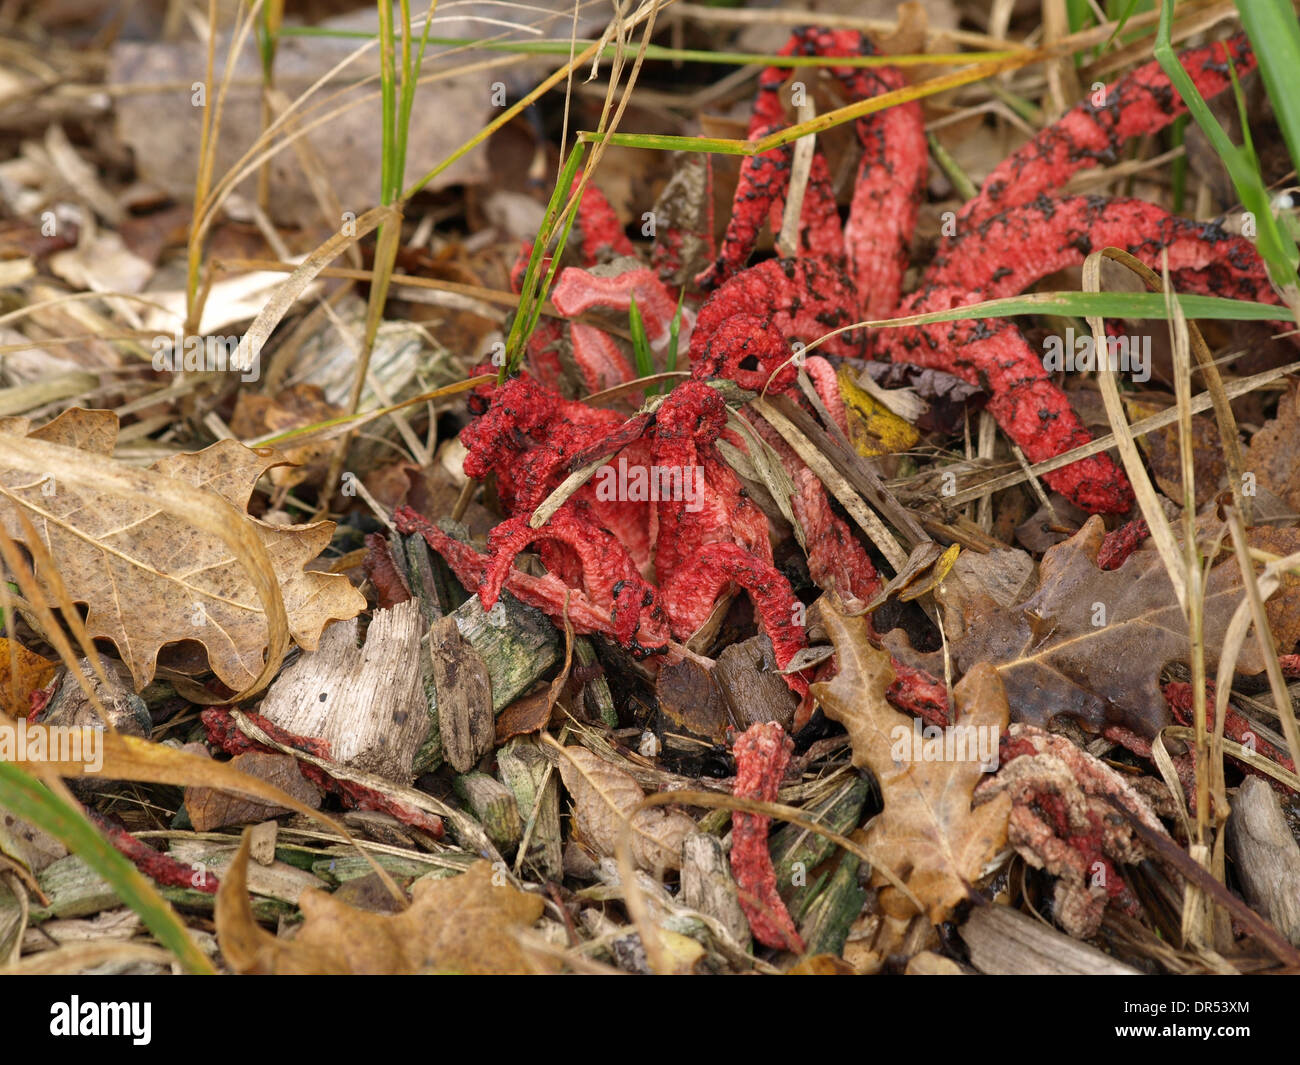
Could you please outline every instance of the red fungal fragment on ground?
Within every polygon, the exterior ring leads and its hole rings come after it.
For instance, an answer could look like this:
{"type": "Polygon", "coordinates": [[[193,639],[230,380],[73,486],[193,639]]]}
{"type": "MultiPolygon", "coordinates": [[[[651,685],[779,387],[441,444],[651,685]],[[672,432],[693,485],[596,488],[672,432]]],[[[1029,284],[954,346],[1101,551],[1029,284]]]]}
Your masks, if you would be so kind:
{"type": "MultiPolygon", "coordinates": [[[[1223,733],[1225,737],[1250,749],[1290,771],[1295,772],[1294,762],[1287,753],[1260,737],[1249,721],[1229,704],[1225,714],[1223,733]]],[[[1188,682],[1172,681],[1162,685],[1162,694],[1179,724],[1192,728],[1194,720],[1192,688],[1188,682]]],[[[1207,729],[1213,731],[1215,719],[1215,683],[1206,680],[1206,713],[1207,729]]],[[[1265,778],[1286,795],[1289,789],[1245,763],[1237,762],[1246,771],[1265,778]]]]}
{"type": "MultiPolygon", "coordinates": [[[[804,949],[804,944],[777,889],[776,878],[768,847],[768,833],[771,817],[734,810],[730,862],[739,892],[740,901],[755,939],[766,946],[801,953],[804,949]]],[[[732,749],[738,768],[732,792],[736,797],[774,803],[793,752],[793,743],[777,722],[754,724],[737,738],[732,749]]]]}
{"type": "MultiPolygon", "coordinates": [[[[381,792],[352,781],[336,778],[315,764],[299,760],[298,765],[303,775],[323,790],[340,796],[346,807],[388,813],[403,823],[427,833],[435,838],[441,838],[444,832],[442,818],[408,805],[381,792]]],[[[209,707],[200,713],[200,719],[206,730],[209,743],[231,755],[254,751],[270,751],[274,750],[251,739],[241,731],[226,707],[209,707]]],[[[275,742],[321,759],[332,760],[328,745],[315,738],[298,736],[281,728],[259,714],[245,711],[245,716],[275,742]]]]}
{"type": "Polygon", "coordinates": [[[161,886],[186,888],[209,894],[216,894],[220,883],[216,876],[154,849],[128,832],[123,828],[94,811],[87,809],[86,814],[100,829],[112,846],[142,872],[161,886]]]}
{"type": "Polygon", "coordinates": [[[1001,770],[976,788],[976,802],[1006,791],[1013,798],[1007,839],[1027,862],[1057,877],[1054,893],[1056,921],[1073,936],[1089,939],[1099,928],[1107,905],[1112,902],[1128,913],[1140,913],[1140,904],[1119,870],[1126,864],[1137,865],[1147,858],[1146,850],[1126,818],[1117,816],[1109,800],[1116,799],[1150,830],[1164,836],[1165,830],[1145,799],[1116,772],[1063,737],[1023,724],[1012,724],[1001,740],[1001,770]]]}
{"type": "Polygon", "coordinates": [[[411,593],[405,579],[395,564],[387,538],[379,533],[370,533],[365,536],[367,551],[362,566],[366,577],[375,588],[378,604],[381,609],[388,609],[411,598],[411,593]]]}
{"type": "Polygon", "coordinates": [[[1106,535],[1098,551],[1097,560],[1098,568],[1102,570],[1113,570],[1119,568],[1132,553],[1151,533],[1145,520],[1139,518],[1125,524],[1106,535]]]}

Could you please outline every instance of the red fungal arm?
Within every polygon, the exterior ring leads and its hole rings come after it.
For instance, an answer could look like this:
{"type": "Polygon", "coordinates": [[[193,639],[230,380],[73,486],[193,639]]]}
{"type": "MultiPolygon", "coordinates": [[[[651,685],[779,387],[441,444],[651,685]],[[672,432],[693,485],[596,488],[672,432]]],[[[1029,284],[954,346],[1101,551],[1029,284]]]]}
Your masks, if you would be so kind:
{"type": "Polygon", "coordinates": [[[1113,570],[1119,568],[1133,552],[1151,534],[1145,519],[1135,519],[1107,534],[1103,540],[1098,552],[1097,559],[1098,568],[1102,570],[1113,570]]]}
{"type": "MultiPolygon", "coordinates": [[[[696,372],[696,376],[730,376],[744,387],[758,392],[769,379],[770,370],[759,380],[750,359],[768,360],[773,368],[791,357],[789,345],[780,345],[780,338],[810,342],[831,331],[858,321],[853,282],[839,269],[818,259],[766,260],[742,272],[719,288],[700,310],[691,339],[690,354],[692,365],[703,363],[708,373],[696,372]],[[746,377],[735,377],[732,371],[750,374],[746,377]],[[754,351],[740,351],[746,344],[754,351]]],[[[821,349],[828,354],[842,356],[861,355],[863,337],[852,331],[826,342],[821,349]]],[[[781,391],[794,379],[793,369],[781,385],[774,382],[768,387],[781,391]]]]}
{"type": "MultiPolygon", "coordinates": [[[[904,304],[903,313],[922,313],[1015,294],[1056,270],[1081,263],[1092,248],[1119,245],[1158,270],[1162,251],[1166,251],[1179,288],[1271,302],[1276,300],[1263,265],[1249,241],[1230,236],[1212,224],[1190,222],[1142,201],[1078,197],[1062,200],[1041,198],[986,219],[951,243],[931,264],[921,289],[904,304]]],[[[1009,320],[982,320],[881,332],[874,341],[892,360],[943,369],[991,392],[990,412],[1032,462],[1048,460],[1092,439],[1044,368],[1043,353],[1033,351],[1009,320]]],[[[1093,456],[1045,476],[1048,485],[1093,512],[1124,512],[1132,505],[1131,489],[1119,468],[1107,456],[1093,456]]]]}
{"type": "Polygon", "coordinates": [[[216,894],[220,883],[216,876],[154,849],[119,826],[93,810],[87,809],[85,813],[100,829],[113,847],[130,861],[143,873],[162,886],[189,888],[208,894],[216,894]]]}
{"type": "Polygon", "coordinates": [[[655,543],[655,567],[661,583],[680,570],[698,567],[699,550],[707,543],[722,541],[734,543],[766,565],[773,562],[769,526],[765,515],[746,495],[737,476],[718,454],[715,443],[724,430],[728,410],[718,390],[691,378],[678,385],[656,412],[652,448],[654,467],[682,480],[682,491],[665,493],[656,506],[657,532],[655,543]]]}
{"type": "MultiPolygon", "coordinates": [[[[589,183],[585,188],[575,224],[579,237],[579,245],[584,265],[590,265],[619,256],[630,256],[635,254],[635,250],[618,221],[617,215],[600,189],[589,183]]],[[[582,177],[582,171],[577,171],[570,192],[576,189],[582,177]]]]}
{"type": "MultiPolygon", "coordinates": [[[[769,563],[765,563],[734,543],[715,542],[701,546],[692,564],[671,574],[662,586],[661,601],[677,638],[685,641],[706,621],[719,595],[733,582],[748,591],[762,628],[772,642],[778,667],[785,668],[795,653],[806,644],[806,635],[802,626],[795,623],[798,602],[785,577],[769,563]]],[[[800,695],[807,693],[807,682],[796,673],[784,676],[788,686],[800,695]]]]}
{"type": "MultiPolygon", "coordinates": [[[[559,624],[563,623],[567,603],[567,614],[575,632],[582,634],[601,634],[617,640],[616,626],[608,611],[591,602],[583,592],[570,587],[554,574],[536,577],[515,569],[510,569],[503,588],[525,604],[541,610],[559,624]]],[[[460,582],[467,588],[478,588],[484,579],[490,560],[473,549],[449,536],[427,519],[408,507],[400,507],[393,515],[399,532],[421,534],[432,549],[444,558],[460,582]]],[[[639,638],[646,641],[629,647],[636,655],[661,653],[669,642],[666,627],[653,609],[643,614],[639,638]]]]}
{"type": "MultiPolygon", "coordinates": [[[[739,898],[755,940],[771,948],[802,952],[804,944],[778,891],[768,845],[770,817],[734,810],[732,824],[731,866],[739,891],[739,898]]],[[[754,724],[736,739],[733,750],[738,768],[732,792],[736,797],[768,802],[775,802],[793,750],[793,743],[777,722],[754,724]]]]}
{"type": "MultiPolygon", "coordinates": [[[[987,178],[979,195],[963,207],[956,235],[992,214],[1028,201],[1061,186],[1077,171],[1116,162],[1120,146],[1130,138],[1156,132],[1187,112],[1185,105],[1156,61],[1149,62],[1107,87],[1098,106],[1089,97],[999,165],[987,178]]],[[[1178,58],[1204,98],[1212,97],[1230,86],[1227,61],[1230,57],[1239,78],[1253,69],[1256,62],[1244,33],[1228,40],[1182,53],[1178,58]]]]}
{"type": "MultiPolygon", "coordinates": [[[[826,162],[819,152],[814,159],[800,220],[802,252],[841,264],[846,250],[867,305],[886,314],[895,306],[926,169],[927,155],[919,103],[912,101],[857,120],[855,127],[863,149],[849,225],[841,235],[826,162]]],[[[766,217],[774,233],[781,228],[794,145],[786,145],[744,160],[730,220],[717,259],[696,281],[707,288],[729,280],[745,267],[766,217]]],[[[808,28],[796,31],[778,54],[788,55],[856,56],[874,54],[872,43],[857,31],[808,28]]],[[[776,64],[763,71],[747,137],[754,141],[788,126],[779,91],[791,70],[776,64]]],[[[826,72],[838,80],[844,95],[853,102],[902,87],[902,76],[897,70],[833,67],[826,72]]]]}
{"type": "Polygon", "coordinates": [[[806,466],[789,445],[764,419],[755,415],[752,419],[755,428],[776,453],[797,489],[791,499],[794,516],[804,531],[809,575],[820,588],[835,590],[846,602],[857,599],[862,606],[880,591],[882,584],[872,562],[845,522],[834,513],[820,479],[806,466]]]}
{"type": "MultiPolygon", "coordinates": [[[[594,309],[605,309],[618,312],[625,321],[634,297],[650,343],[659,348],[668,341],[672,322],[677,310],[677,299],[660,280],[655,272],[647,268],[626,271],[616,276],[601,276],[576,268],[568,268],[561,273],[552,295],[552,301],[557,310],[566,317],[572,318],[594,309]]],[[[684,309],[680,339],[689,337],[690,313],[684,309]]]]}
{"type": "Polygon", "coordinates": [[[841,432],[847,436],[848,430],[847,416],[835,369],[827,360],[819,355],[811,355],[806,358],[804,368],[812,382],[819,397],[841,432]]]}
{"type": "MultiPolygon", "coordinates": [[[[928,151],[920,103],[914,100],[888,109],[856,124],[863,151],[844,237],[863,318],[876,321],[891,316],[898,304],[903,276],[908,264],[911,239],[928,171],[928,151]]],[[[874,95],[904,87],[901,73],[891,67],[869,72],[877,85],[874,95]]]]}
{"type": "MultiPolygon", "coordinates": [[[[534,530],[523,517],[510,518],[493,529],[489,541],[490,562],[478,589],[484,609],[492,609],[511,571],[514,558],[531,544],[542,541],[564,546],[577,560],[576,574],[588,600],[608,614],[617,640],[626,647],[632,643],[644,608],[649,616],[657,616],[653,589],[642,579],[628,553],[617,539],[567,507],[563,507],[542,527],[534,530]]],[[[662,643],[662,632],[647,636],[662,643]]],[[[565,583],[576,585],[578,581],[570,580],[565,583]]]]}
{"type": "Polygon", "coordinates": [[[616,341],[602,330],[582,323],[574,322],[569,325],[574,360],[582,374],[585,386],[589,392],[598,392],[633,379],[636,375],[616,341]]]}
{"type": "Polygon", "coordinates": [[[912,314],[1017,294],[1050,274],[1081,263],[1091,251],[1108,246],[1120,247],[1159,271],[1162,251],[1167,251],[1171,272],[1213,272],[1215,282],[1231,286],[1233,296],[1276,303],[1263,263],[1250,240],[1230,235],[1215,224],[1184,219],[1146,201],[1088,196],[1059,199],[1043,196],[984,219],[979,225],[961,232],[931,261],[918,292],[904,302],[912,314]]]}

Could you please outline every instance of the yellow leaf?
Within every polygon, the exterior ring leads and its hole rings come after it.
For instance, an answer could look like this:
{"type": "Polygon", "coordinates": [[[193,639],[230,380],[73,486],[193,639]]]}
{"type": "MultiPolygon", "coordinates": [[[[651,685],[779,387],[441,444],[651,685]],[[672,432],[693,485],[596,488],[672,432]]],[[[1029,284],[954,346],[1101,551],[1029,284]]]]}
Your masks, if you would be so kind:
{"type": "Polygon", "coordinates": [[[884,406],[854,380],[853,371],[847,364],[842,364],[837,375],[840,389],[846,408],[850,439],[858,453],[865,457],[906,452],[918,442],[920,434],[914,427],[884,406]]]}

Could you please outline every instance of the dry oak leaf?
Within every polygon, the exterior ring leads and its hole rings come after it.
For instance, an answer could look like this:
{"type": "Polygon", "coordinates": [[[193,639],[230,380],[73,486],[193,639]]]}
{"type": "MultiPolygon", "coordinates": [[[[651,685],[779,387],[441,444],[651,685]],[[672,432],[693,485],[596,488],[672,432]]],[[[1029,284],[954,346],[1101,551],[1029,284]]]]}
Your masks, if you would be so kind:
{"type": "MultiPolygon", "coordinates": [[[[204,645],[212,672],[232,690],[245,691],[262,671],[271,633],[253,578],[220,537],[140,499],[69,485],[33,460],[32,466],[0,465],[0,522],[14,539],[27,542],[23,518],[34,528],[71,599],[88,607],[86,625],[91,637],[112,640],[139,691],[152,680],[161,648],[188,639],[204,645]]],[[[290,635],[303,648],[314,651],[326,623],[356,616],[366,603],[345,577],[303,569],[330,543],[334,523],[274,526],[248,515],[246,507],[261,474],[284,461],[270,449],[253,450],[227,439],[200,451],[166,457],[145,471],[120,466],[142,492],[156,491],[160,477],[176,482],[185,493],[212,493],[228,508],[231,522],[245,522],[267,551],[283,601],[290,635]]],[[[70,468],[87,455],[102,463],[112,455],[119,426],[114,412],[72,409],[37,430],[30,430],[26,419],[0,419],[0,433],[58,447],[70,468]]],[[[48,578],[41,574],[46,594],[57,600],[48,578]]]]}
{"type": "Polygon", "coordinates": [[[1253,435],[1245,459],[1245,468],[1257,477],[1259,484],[1282,500],[1292,511],[1300,512],[1300,381],[1293,381],[1290,389],[1279,401],[1275,417],[1253,435]]]}
{"type": "Polygon", "coordinates": [[[254,920],[246,884],[250,835],[246,832],[236,857],[221,882],[216,904],[217,940],[225,960],[236,972],[283,975],[405,975],[451,973],[478,975],[532,973],[538,967],[531,964],[516,935],[531,926],[543,915],[543,900],[508,885],[495,886],[493,866],[485,861],[476,862],[463,874],[443,879],[424,878],[414,883],[410,908],[395,914],[379,914],[354,908],[324,891],[306,889],[297,901],[305,921],[293,939],[280,938],[262,929],[254,920]]]}
{"type": "Polygon", "coordinates": [[[637,867],[649,871],[681,868],[682,844],[687,835],[696,830],[696,823],[684,813],[653,807],[631,813],[646,796],[632,776],[580,746],[567,746],[560,751],[558,764],[563,782],[572,797],[577,828],[584,840],[604,856],[614,857],[619,836],[630,816],[632,857],[637,867]]]}
{"type": "MultiPolygon", "coordinates": [[[[1016,720],[1045,728],[1058,713],[1074,716],[1094,732],[1116,723],[1150,738],[1171,719],[1158,682],[1167,663],[1185,660],[1190,648],[1187,625],[1157,551],[1148,540],[1115,571],[1098,570],[1096,560],[1105,531],[1101,518],[1093,515],[1073,537],[1049,549],[1041,560],[1038,590],[1024,602],[1009,608],[991,609],[968,624],[967,631],[954,645],[959,666],[967,671],[984,662],[996,666],[1016,720]]],[[[1204,594],[1204,639],[1209,669],[1215,669],[1226,628],[1244,593],[1236,561],[1229,552],[1209,573],[1204,594]]],[[[1287,607],[1296,590],[1284,588],[1267,603],[1276,641],[1286,650],[1297,641],[1300,612],[1287,607]]],[[[1254,636],[1247,641],[1235,666],[1240,673],[1257,674],[1266,667],[1254,636]]]]}
{"type": "MultiPolygon", "coordinates": [[[[987,755],[996,767],[998,738],[1009,722],[1009,709],[996,672],[989,666],[974,667],[955,689],[957,712],[956,724],[942,739],[952,739],[952,750],[945,752],[912,743],[919,722],[891,707],[884,694],[895,678],[889,654],[868,642],[865,619],[844,616],[823,602],[822,617],[835,648],[838,671],[833,680],[812,684],[811,691],[827,716],[843,724],[849,734],[855,766],[871,770],[879,783],[884,809],[866,828],[865,844],[877,865],[892,871],[922,903],[931,922],[938,924],[970,893],[970,887],[1005,844],[1011,802],[1005,794],[972,810],[972,794],[984,776],[983,759],[987,755]]],[[[892,917],[903,918],[916,913],[911,901],[877,871],[872,883],[880,888],[881,909],[892,917]]]]}
{"type": "Polygon", "coordinates": [[[0,637],[0,710],[14,717],[25,716],[30,712],[30,697],[32,692],[44,687],[53,679],[58,663],[29,650],[17,641],[0,637]]]}

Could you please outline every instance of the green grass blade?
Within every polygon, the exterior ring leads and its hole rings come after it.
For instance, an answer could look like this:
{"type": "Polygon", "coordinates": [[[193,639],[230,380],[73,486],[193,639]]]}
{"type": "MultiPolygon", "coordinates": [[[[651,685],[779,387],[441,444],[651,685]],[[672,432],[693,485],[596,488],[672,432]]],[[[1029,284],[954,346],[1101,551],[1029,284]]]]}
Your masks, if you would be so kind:
{"type": "MultiPolygon", "coordinates": [[[[887,327],[944,322],[978,318],[1001,318],[1027,314],[1061,314],[1083,318],[1097,315],[1138,320],[1164,320],[1169,316],[1163,293],[1085,292],[1045,292],[998,299],[923,315],[873,322],[871,327],[887,327]]],[[[1277,305],[1190,294],[1178,294],[1177,299],[1185,315],[1190,319],[1244,321],[1281,321],[1286,319],[1287,309],[1277,305]]]]}
{"type": "Polygon", "coordinates": [[[33,777],[15,764],[0,761],[0,807],[28,821],[57,838],[108,882],[120,899],[138,915],[160,943],[175,954],[188,972],[212,975],[212,965],[190,938],[184,925],[171,906],[136,868],[112,847],[96,829],[74,808],[46,789],[33,777]]]}
{"type": "Polygon", "coordinates": [[[1228,171],[1244,208],[1254,216],[1257,233],[1256,246],[1275,283],[1284,288],[1300,286],[1296,271],[1300,253],[1293,239],[1277,222],[1272,213],[1270,196],[1257,169],[1251,165],[1247,153],[1233,144],[1197,89],[1173,49],[1170,36],[1174,4],[1172,0],[1162,6],[1156,44],[1153,53],[1228,171]]]}
{"type": "MultiPolygon", "coordinates": [[[[539,286],[539,275],[542,261],[563,204],[575,177],[586,149],[585,143],[579,140],[574,146],[553,191],[537,237],[534,242],[521,286],[519,305],[506,342],[506,356],[499,375],[501,382],[517,369],[523,357],[523,346],[535,327],[544,297],[545,287],[539,286]]],[[[553,275],[574,217],[575,210],[570,216],[556,251],[549,277],[553,275]]]]}
{"type": "Polygon", "coordinates": [[[635,362],[638,377],[649,377],[655,372],[652,352],[641,314],[634,296],[630,299],[629,312],[629,323],[635,362]]]}
{"type": "Polygon", "coordinates": [[[1260,71],[1280,129],[1287,144],[1294,166],[1300,159],[1300,98],[1295,91],[1295,72],[1300,69],[1300,23],[1289,0],[1237,0],[1236,5],[1244,28],[1257,58],[1260,71]]]}

